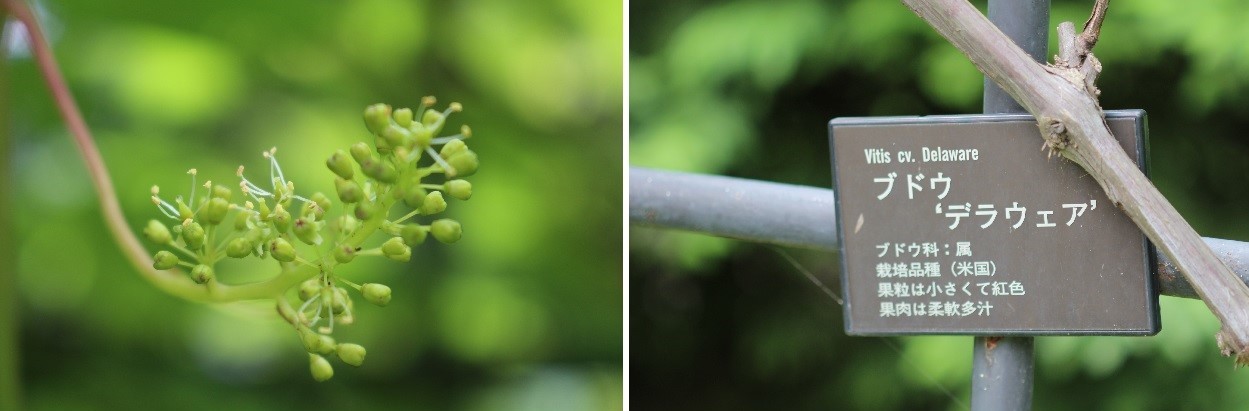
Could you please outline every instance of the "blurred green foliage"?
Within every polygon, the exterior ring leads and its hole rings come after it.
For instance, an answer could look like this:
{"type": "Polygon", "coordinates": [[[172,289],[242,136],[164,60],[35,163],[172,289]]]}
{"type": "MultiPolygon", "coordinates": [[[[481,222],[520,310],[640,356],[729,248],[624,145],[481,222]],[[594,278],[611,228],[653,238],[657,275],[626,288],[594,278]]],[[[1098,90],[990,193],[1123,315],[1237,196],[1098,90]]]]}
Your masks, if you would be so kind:
{"type": "MultiPolygon", "coordinates": [[[[630,3],[630,165],[831,187],[826,122],[833,117],[979,113],[983,78],[966,59],[900,3],[874,0],[690,1],[635,0],[630,3]]],[[[843,334],[842,309],[769,247],[686,233],[631,228],[631,390],[635,407],[658,410],[846,409],[962,409],[969,399],[971,337],[850,338],[843,334]]],[[[1112,4],[1096,51],[1106,67],[1100,83],[1104,108],[1141,108],[1149,111],[1153,182],[1202,235],[1249,241],[1249,136],[1249,46],[1234,40],[1243,37],[1249,5],[1231,1],[1195,4],[1163,0],[1137,0],[1112,4]]],[[[1239,409],[1249,406],[1249,379],[1218,353],[1213,337],[1219,325],[1200,301],[1161,297],[1163,331],[1155,337],[1046,337],[1037,339],[1036,409],[1239,409]]],[[[788,251],[836,290],[838,259],[834,253],[788,251]]],[[[1083,23],[1092,2],[1054,1],[1050,25],[1066,20],[1083,23]]]]}
{"type": "MultiPolygon", "coordinates": [[[[275,145],[287,175],[305,193],[334,190],[324,159],[335,149],[369,137],[360,116],[367,103],[416,107],[424,94],[464,103],[451,125],[471,124],[484,167],[474,178],[474,200],[453,207],[451,216],[464,223],[465,238],[453,246],[431,243],[414,250],[411,264],[360,261],[343,274],[357,282],[383,282],[394,288],[394,299],[386,309],[360,304],[355,325],[338,330],[341,338],[369,346],[368,361],[359,369],[341,369],[330,383],[312,383],[299,340],[267,304],[198,305],[164,295],[133,272],[104,228],[89,179],[29,55],[20,46],[10,51],[11,170],[21,314],[21,352],[26,406],[31,410],[149,409],[211,410],[312,409],[615,410],[622,402],[621,168],[606,165],[622,164],[622,4],[617,2],[471,0],[456,2],[390,0],[202,2],[48,0],[36,3],[67,77],[98,141],[132,228],[158,215],[147,196],[155,183],[174,193],[186,191],[186,169],[197,166],[201,179],[233,183],[237,165],[265,170],[261,151],[275,145]]],[[[230,282],[275,274],[271,267],[239,264],[219,274],[230,282]]]]}

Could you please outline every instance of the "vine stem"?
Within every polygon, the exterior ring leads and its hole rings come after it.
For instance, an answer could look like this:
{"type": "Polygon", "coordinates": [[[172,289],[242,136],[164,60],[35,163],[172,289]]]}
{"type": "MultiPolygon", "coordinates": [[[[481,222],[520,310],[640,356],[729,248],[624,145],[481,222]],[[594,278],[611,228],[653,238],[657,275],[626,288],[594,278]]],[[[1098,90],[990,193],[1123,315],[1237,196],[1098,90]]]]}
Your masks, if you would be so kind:
{"type": "MultiPolygon", "coordinates": [[[[103,217],[110,232],[131,264],[137,269],[143,278],[165,292],[188,300],[202,302],[224,302],[273,298],[289,288],[320,273],[317,268],[308,266],[284,267],[277,276],[261,282],[231,286],[219,284],[211,289],[195,283],[179,270],[159,271],[152,267],[152,258],[128,226],[115,193],[113,184],[101,155],[61,72],[49,45],[41,30],[35,15],[23,0],[0,0],[0,5],[22,24],[28,36],[30,48],[59,112],[81,155],[96,190],[103,217]]],[[[353,238],[353,244],[363,243],[363,238],[353,238]]],[[[374,229],[380,225],[380,221],[370,221],[374,229]]]]}
{"type": "Polygon", "coordinates": [[[32,53],[60,114],[82,157],[96,190],[104,219],[112,235],[130,262],[151,282],[166,291],[185,298],[196,299],[195,295],[206,295],[205,291],[187,277],[178,272],[160,272],[151,267],[152,259],[134,234],[128,227],[115,193],[113,184],[94,140],[70,91],[46,39],[43,35],[35,15],[23,0],[2,0],[5,9],[25,27],[32,53]]]}

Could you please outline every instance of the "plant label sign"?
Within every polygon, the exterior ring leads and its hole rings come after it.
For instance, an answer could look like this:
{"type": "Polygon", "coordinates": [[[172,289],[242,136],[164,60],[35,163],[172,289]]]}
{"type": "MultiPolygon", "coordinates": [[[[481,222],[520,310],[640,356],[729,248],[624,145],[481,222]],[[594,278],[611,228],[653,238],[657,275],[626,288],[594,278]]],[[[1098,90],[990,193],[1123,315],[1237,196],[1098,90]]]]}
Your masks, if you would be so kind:
{"type": "MultiPolygon", "coordinates": [[[[1034,118],[1025,114],[955,116],[836,118],[829,123],[841,258],[846,332],[855,335],[951,334],[986,335],[1151,335],[1160,330],[1156,292],[1152,281],[1153,251],[1146,237],[1105,194],[1096,181],[1079,166],[1059,156],[1046,157],[1034,118]]],[[[1145,170],[1146,127],[1144,111],[1106,111],[1107,122],[1127,154],[1145,170]]]]}

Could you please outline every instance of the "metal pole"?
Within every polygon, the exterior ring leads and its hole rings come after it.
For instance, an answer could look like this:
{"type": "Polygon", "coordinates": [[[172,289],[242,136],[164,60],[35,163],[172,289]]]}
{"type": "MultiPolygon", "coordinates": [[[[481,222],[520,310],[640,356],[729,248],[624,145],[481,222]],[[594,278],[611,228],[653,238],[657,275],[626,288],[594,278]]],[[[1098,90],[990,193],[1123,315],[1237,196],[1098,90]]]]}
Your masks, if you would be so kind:
{"type": "MultiPolygon", "coordinates": [[[[987,410],[1015,410],[1026,411],[1031,409],[1034,369],[1034,339],[1030,337],[975,337],[974,341],[972,379],[971,406],[972,411],[987,410]]],[[[988,18],[1002,31],[1035,60],[1043,62],[1047,51],[1050,0],[989,0],[988,18]]],[[[983,112],[988,113],[1008,113],[1025,112],[1022,106],[989,79],[985,77],[983,112]]]]}

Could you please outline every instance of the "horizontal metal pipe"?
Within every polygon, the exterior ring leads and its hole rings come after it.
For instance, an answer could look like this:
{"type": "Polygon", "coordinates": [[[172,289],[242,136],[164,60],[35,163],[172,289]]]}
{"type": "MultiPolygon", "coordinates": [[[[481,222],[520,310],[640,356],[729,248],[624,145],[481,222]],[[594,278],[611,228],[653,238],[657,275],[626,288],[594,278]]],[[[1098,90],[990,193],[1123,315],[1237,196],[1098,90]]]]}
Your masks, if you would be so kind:
{"type": "MultiPolygon", "coordinates": [[[[684,230],[749,241],[832,251],[838,250],[834,194],[831,189],[827,189],[719,176],[655,170],[635,167],[630,170],[629,212],[632,223],[643,226],[684,230]]],[[[1219,258],[1245,282],[1249,284],[1249,243],[1222,239],[1203,238],[1219,258]]],[[[1187,298],[1198,298],[1196,292],[1174,265],[1163,255],[1158,255],[1156,278],[1161,294],[1187,298]]]]}

